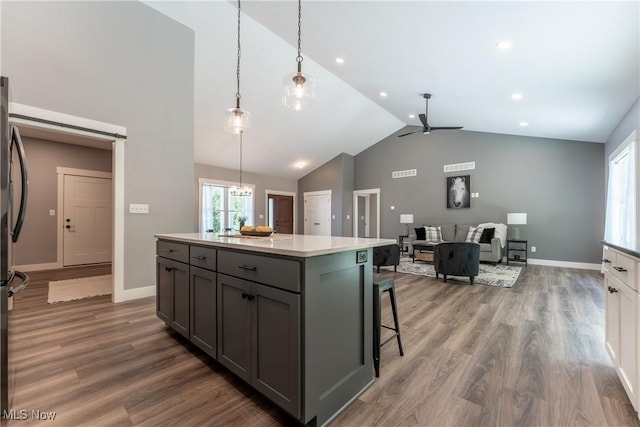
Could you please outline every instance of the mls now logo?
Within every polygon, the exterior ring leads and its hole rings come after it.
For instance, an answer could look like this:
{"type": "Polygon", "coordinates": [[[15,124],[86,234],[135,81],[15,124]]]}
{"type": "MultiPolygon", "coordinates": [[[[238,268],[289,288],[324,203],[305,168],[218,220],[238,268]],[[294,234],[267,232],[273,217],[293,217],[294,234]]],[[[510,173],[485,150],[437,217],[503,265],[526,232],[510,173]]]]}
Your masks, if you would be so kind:
{"type": "Polygon", "coordinates": [[[14,410],[6,410],[2,411],[2,419],[7,420],[28,420],[28,419],[45,421],[50,420],[54,420],[56,417],[56,413],[48,411],[34,410],[29,411],[27,410],[14,410]]]}

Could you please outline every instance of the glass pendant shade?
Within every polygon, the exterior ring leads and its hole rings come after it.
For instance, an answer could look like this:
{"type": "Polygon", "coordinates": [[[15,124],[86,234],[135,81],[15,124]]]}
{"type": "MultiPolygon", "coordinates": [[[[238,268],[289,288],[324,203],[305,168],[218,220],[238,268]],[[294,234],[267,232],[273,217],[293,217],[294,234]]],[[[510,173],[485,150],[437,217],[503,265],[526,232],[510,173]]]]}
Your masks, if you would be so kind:
{"type": "Polygon", "coordinates": [[[298,110],[315,105],[316,95],[316,82],[314,77],[309,74],[300,71],[286,76],[283,81],[282,101],[284,106],[291,109],[298,110]]]}
{"type": "Polygon", "coordinates": [[[234,134],[239,134],[244,131],[251,128],[251,114],[246,110],[236,107],[238,108],[230,108],[226,110],[225,115],[225,120],[224,131],[234,134]]]}

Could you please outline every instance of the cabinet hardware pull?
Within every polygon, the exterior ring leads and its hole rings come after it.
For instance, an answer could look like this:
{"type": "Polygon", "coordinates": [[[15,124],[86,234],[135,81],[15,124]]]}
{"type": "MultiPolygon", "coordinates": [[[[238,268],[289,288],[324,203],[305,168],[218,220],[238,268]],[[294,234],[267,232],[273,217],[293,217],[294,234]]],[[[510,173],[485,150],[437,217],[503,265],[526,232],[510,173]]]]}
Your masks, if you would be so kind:
{"type": "Polygon", "coordinates": [[[613,293],[617,293],[619,291],[616,288],[610,287],[609,291],[613,294],[613,293]]]}
{"type": "Polygon", "coordinates": [[[248,296],[249,295],[243,292],[241,295],[242,299],[247,299],[248,296]]]}
{"type": "Polygon", "coordinates": [[[604,258],[601,260],[603,263],[610,263],[612,262],[608,259],[604,258]]]}
{"type": "Polygon", "coordinates": [[[247,295],[247,299],[250,301],[251,301],[256,297],[252,295],[251,295],[247,295]]]}
{"type": "Polygon", "coordinates": [[[165,271],[169,272],[173,271],[173,268],[167,267],[165,267],[165,271]]]}
{"type": "Polygon", "coordinates": [[[199,260],[204,260],[207,258],[204,256],[192,256],[192,258],[199,260]]]}
{"type": "Polygon", "coordinates": [[[242,265],[237,267],[244,270],[252,271],[256,271],[258,269],[254,266],[253,266],[242,265]]]}
{"type": "Polygon", "coordinates": [[[622,267],[615,266],[613,267],[616,271],[621,272],[627,272],[627,270],[626,269],[622,267]]]}
{"type": "Polygon", "coordinates": [[[174,252],[174,250],[172,249],[164,249],[164,251],[170,253],[174,252]]]}

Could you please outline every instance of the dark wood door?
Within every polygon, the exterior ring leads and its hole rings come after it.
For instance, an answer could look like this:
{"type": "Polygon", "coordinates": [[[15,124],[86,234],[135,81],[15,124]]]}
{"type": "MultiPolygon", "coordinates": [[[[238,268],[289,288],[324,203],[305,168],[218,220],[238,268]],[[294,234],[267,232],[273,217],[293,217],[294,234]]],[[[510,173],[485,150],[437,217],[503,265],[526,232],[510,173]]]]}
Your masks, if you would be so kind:
{"type": "Polygon", "coordinates": [[[280,195],[270,194],[268,199],[273,200],[273,218],[274,230],[278,233],[293,234],[293,196],[280,195]]]}

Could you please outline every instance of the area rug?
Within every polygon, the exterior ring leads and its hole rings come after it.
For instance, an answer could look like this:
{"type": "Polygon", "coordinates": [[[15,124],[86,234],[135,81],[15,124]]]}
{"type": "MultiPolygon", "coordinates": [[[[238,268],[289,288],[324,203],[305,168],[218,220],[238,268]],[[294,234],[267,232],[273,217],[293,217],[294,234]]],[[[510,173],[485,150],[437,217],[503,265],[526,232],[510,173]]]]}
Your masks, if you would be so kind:
{"type": "Polygon", "coordinates": [[[48,303],[52,303],[75,300],[102,295],[107,295],[112,293],[112,275],[104,275],[102,276],[96,276],[56,281],[49,282],[48,303]]]}
{"type": "MultiPolygon", "coordinates": [[[[522,267],[516,266],[509,266],[500,264],[494,265],[481,263],[478,276],[474,277],[474,283],[498,287],[511,288],[517,280],[521,271],[522,267]]],[[[414,263],[410,260],[403,259],[397,267],[397,272],[424,276],[435,277],[434,265],[419,261],[414,263]]],[[[455,276],[448,275],[447,281],[456,281],[469,283],[469,277],[455,276]]],[[[381,269],[394,271],[392,266],[390,267],[381,267],[381,269]]]]}

